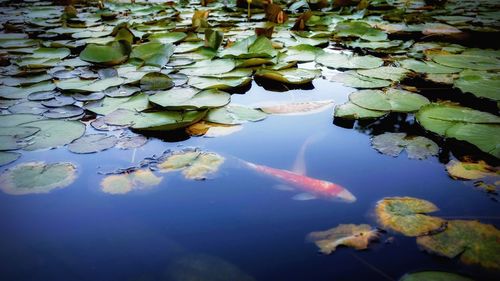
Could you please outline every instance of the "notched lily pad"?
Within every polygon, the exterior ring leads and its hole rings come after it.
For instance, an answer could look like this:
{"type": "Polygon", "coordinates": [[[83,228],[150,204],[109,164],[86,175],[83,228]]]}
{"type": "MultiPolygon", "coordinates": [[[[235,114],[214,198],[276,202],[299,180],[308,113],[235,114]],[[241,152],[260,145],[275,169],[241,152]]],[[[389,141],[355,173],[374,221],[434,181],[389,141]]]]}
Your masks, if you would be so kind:
{"type": "Polygon", "coordinates": [[[71,152],[81,154],[92,153],[102,151],[113,147],[117,143],[117,139],[114,135],[100,134],[89,134],[91,135],[86,135],[74,141],[68,145],[68,148],[71,152]]]}
{"type": "Polygon", "coordinates": [[[463,162],[455,160],[451,160],[446,166],[446,169],[448,173],[452,178],[466,180],[473,180],[480,179],[488,177],[500,177],[500,171],[495,167],[490,166],[486,162],[482,161],[474,162],[463,162]]]}
{"type": "Polygon", "coordinates": [[[344,246],[351,247],[357,250],[363,250],[368,248],[370,242],[378,240],[380,235],[379,230],[373,228],[369,225],[365,224],[358,225],[352,224],[341,224],[336,227],[323,231],[311,232],[307,237],[308,240],[315,243],[323,254],[330,254],[336,250],[338,246],[344,246]]]}
{"type": "Polygon", "coordinates": [[[403,234],[407,236],[419,236],[427,234],[431,232],[438,231],[442,228],[445,222],[442,219],[425,215],[427,213],[438,211],[438,209],[435,205],[428,201],[410,197],[387,197],[377,203],[375,211],[378,221],[383,227],[403,234]]]}
{"type": "Polygon", "coordinates": [[[255,74],[256,77],[267,79],[284,83],[293,84],[304,84],[309,83],[313,80],[322,73],[318,70],[314,70],[295,68],[289,68],[281,70],[277,70],[263,69],[263,68],[258,70],[255,74]]]}
{"type": "Polygon", "coordinates": [[[418,245],[428,252],[447,257],[452,258],[459,256],[461,261],[466,264],[477,264],[485,268],[500,269],[500,231],[492,225],[481,223],[477,221],[457,220],[452,220],[447,223],[446,231],[441,232],[433,235],[418,237],[417,240],[418,245]]]}
{"type": "Polygon", "coordinates": [[[241,106],[233,105],[227,105],[227,106],[210,110],[205,118],[206,121],[223,124],[233,125],[237,124],[241,124],[247,122],[255,122],[260,121],[266,118],[267,114],[259,110],[251,108],[241,106]]]}
{"type": "Polygon", "coordinates": [[[20,195],[33,194],[48,193],[54,190],[66,187],[73,183],[77,176],[76,173],[76,166],[71,163],[64,162],[48,164],[44,162],[30,162],[26,163],[22,163],[4,171],[0,176],[0,189],[4,192],[11,195],[20,195]]]}
{"type": "Polygon", "coordinates": [[[386,133],[373,137],[372,146],[378,151],[383,154],[396,157],[404,150],[407,150],[408,158],[413,159],[424,159],[430,156],[438,155],[439,149],[437,144],[430,139],[420,136],[409,136],[405,133],[386,133]]]}
{"type": "Polygon", "coordinates": [[[223,163],[225,159],[221,156],[215,153],[201,151],[196,149],[194,150],[189,149],[187,150],[175,152],[169,155],[161,162],[157,166],[162,172],[166,172],[178,170],[182,170],[182,173],[186,179],[197,180],[204,180],[210,175],[215,173],[223,163]]]}
{"type": "Polygon", "coordinates": [[[160,184],[164,177],[158,177],[148,169],[141,169],[126,173],[106,176],[100,183],[101,191],[113,195],[120,195],[128,193],[135,190],[142,190],[149,189],[160,184]]]}
{"type": "Polygon", "coordinates": [[[67,144],[80,137],[84,134],[86,128],[84,124],[78,121],[68,121],[52,119],[53,120],[43,120],[26,123],[26,126],[40,128],[40,130],[31,137],[29,145],[23,148],[25,150],[32,150],[52,148],[67,144]]]}

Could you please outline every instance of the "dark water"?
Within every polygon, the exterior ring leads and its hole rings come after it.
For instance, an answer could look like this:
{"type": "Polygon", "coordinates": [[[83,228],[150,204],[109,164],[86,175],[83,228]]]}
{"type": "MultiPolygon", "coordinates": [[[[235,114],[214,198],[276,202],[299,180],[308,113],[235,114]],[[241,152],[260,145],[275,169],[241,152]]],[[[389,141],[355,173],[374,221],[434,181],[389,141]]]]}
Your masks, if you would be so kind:
{"type": "MultiPolygon", "coordinates": [[[[245,124],[243,130],[232,135],[216,138],[191,138],[182,142],[169,142],[153,139],[136,151],[114,149],[91,155],[75,155],[64,149],[27,153],[16,163],[32,160],[59,161],[72,161],[78,164],[79,177],[72,186],[42,195],[12,196],[0,193],[0,280],[10,281],[33,280],[173,280],[286,280],[290,281],[333,280],[396,280],[408,271],[429,270],[443,270],[455,272],[481,280],[500,280],[498,273],[474,266],[467,266],[455,260],[433,256],[419,250],[414,238],[388,233],[365,252],[342,247],[329,256],[319,254],[315,245],[304,240],[309,232],[331,228],[343,223],[366,223],[376,226],[373,209],[377,201],[388,196],[411,196],[428,200],[436,204],[441,210],[433,215],[449,218],[473,218],[499,227],[500,208],[498,203],[485,193],[473,188],[472,183],[451,180],[439,159],[447,156],[433,157],[426,160],[409,160],[404,153],[396,158],[382,155],[370,147],[370,132],[390,127],[394,130],[413,128],[417,125],[398,126],[397,120],[407,117],[389,117],[388,124],[356,124],[356,130],[335,125],[332,121],[332,109],[317,114],[297,116],[271,116],[262,122],[245,124]],[[112,195],[101,192],[99,184],[103,176],[96,173],[130,166],[146,157],[182,147],[197,147],[222,154],[227,158],[217,175],[206,181],[185,180],[179,173],[157,174],[165,177],[160,185],[150,190],[134,192],[123,195],[112,195]],[[321,200],[299,201],[290,198],[297,193],[273,189],[276,180],[243,168],[234,157],[276,168],[290,169],[298,150],[307,137],[319,133],[324,136],[306,150],[306,160],[309,176],[337,183],[347,187],[358,199],[353,204],[321,200]],[[393,243],[383,243],[390,237],[394,238],[393,243]],[[203,277],[196,278],[196,271],[196,267],[203,277]]],[[[316,80],[312,90],[292,90],[285,92],[269,92],[256,84],[244,95],[233,95],[233,102],[247,104],[258,102],[263,98],[275,100],[295,100],[334,99],[337,104],[344,102],[353,90],[324,80],[316,80]]]]}

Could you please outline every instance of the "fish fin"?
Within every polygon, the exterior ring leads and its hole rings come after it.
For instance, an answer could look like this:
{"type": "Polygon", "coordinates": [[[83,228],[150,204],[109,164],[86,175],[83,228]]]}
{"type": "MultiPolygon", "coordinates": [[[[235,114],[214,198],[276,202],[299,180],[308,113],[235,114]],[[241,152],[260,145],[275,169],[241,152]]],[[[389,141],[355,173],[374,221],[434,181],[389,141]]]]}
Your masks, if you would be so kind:
{"type": "Polygon", "coordinates": [[[293,172],[300,175],[304,175],[304,177],[307,173],[307,168],[305,162],[305,151],[310,144],[316,141],[317,141],[324,136],[324,133],[318,133],[320,134],[315,134],[308,137],[304,142],[299,150],[293,166],[292,171],[293,172]]]}
{"type": "Polygon", "coordinates": [[[303,201],[317,199],[317,197],[309,193],[301,193],[292,197],[293,200],[303,201]]]}
{"type": "Polygon", "coordinates": [[[287,185],[282,184],[278,184],[278,185],[273,186],[274,189],[282,191],[292,191],[296,189],[292,187],[287,185]]]}

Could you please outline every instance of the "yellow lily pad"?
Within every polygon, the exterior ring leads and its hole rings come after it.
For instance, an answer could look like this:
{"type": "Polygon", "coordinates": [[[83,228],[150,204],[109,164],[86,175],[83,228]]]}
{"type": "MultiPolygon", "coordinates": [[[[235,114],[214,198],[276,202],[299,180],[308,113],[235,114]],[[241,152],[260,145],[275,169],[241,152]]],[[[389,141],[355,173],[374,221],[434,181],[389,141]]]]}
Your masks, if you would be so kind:
{"type": "Polygon", "coordinates": [[[378,230],[373,228],[369,225],[365,224],[358,225],[352,224],[341,224],[336,227],[323,231],[311,232],[307,237],[308,240],[315,243],[323,254],[330,254],[335,251],[337,247],[342,245],[353,248],[357,250],[362,250],[367,249],[370,242],[373,241],[378,240],[380,234],[378,230]]]}
{"type": "Polygon", "coordinates": [[[101,182],[101,190],[106,193],[115,195],[128,193],[134,190],[138,190],[147,189],[159,185],[163,179],[163,177],[158,177],[148,169],[141,169],[129,173],[125,173],[106,176],[101,182]]]}

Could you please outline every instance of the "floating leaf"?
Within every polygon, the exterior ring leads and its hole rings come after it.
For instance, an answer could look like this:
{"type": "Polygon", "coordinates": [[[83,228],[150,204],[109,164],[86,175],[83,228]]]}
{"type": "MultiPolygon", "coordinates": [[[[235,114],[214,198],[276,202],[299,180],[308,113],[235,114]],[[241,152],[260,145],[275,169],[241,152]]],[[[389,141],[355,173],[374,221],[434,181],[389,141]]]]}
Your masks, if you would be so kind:
{"type": "Polygon", "coordinates": [[[445,66],[457,68],[479,70],[500,70],[500,59],[492,57],[487,55],[473,54],[440,54],[432,56],[433,60],[438,63],[445,66]]]}
{"type": "Polygon", "coordinates": [[[216,89],[212,89],[201,91],[195,90],[191,88],[176,88],[171,90],[156,93],[156,94],[149,97],[150,101],[163,107],[170,108],[199,109],[225,106],[230,100],[230,94],[216,89]]]}
{"type": "Polygon", "coordinates": [[[40,129],[35,127],[23,126],[17,126],[15,127],[0,127],[0,136],[9,136],[13,137],[17,139],[22,139],[31,136],[39,131],[40,131],[40,129]]]}
{"type": "Polygon", "coordinates": [[[372,41],[383,41],[387,39],[387,34],[380,30],[372,27],[368,24],[364,22],[360,21],[345,21],[339,23],[335,26],[336,36],[341,37],[349,37],[353,36],[358,37],[365,40],[372,41]]]}
{"type": "Polygon", "coordinates": [[[381,117],[387,114],[387,111],[382,111],[370,110],[359,106],[351,102],[347,102],[347,103],[340,105],[335,106],[334,115],[336,117],[350,119],[368,119],[381,117]]]}
{"type": "Polygon", "coordinates": [[[50,81],[46,81],[38,83],[25,87],[16,87],[4,86],[0,86],[0,97],[7,99],[26,99],[30,95],[34,93],[40,92],[51,91],[55,89],[56,85],[50,81]]]}
{"type": "Polygon", "coordinates": [[[172,80],[169,76],[162,73],[156,72],[151,72],[153,73],[148,73],[141,78],[140,81],[140,85],[142,90],[149,90],[153,91],[158,90],[166,90],[171,88],[174,86],[174,82],[172,80]]]}
{"type": "Polygon", "coordinates": [[[325,66],[332,68],[358,69],[365,69],[376,68],[382,66],[383,60],[379,58],[372,56],[368,55],[364,56],[359,56],[349,55],[337,53],[325,53],[327,52],[318,54],[316,58],[316,62],[325,66]]]}
{"type": "Polygon", "coordinates": [[[187,36],[188,35],[182,32],[162,32],[164,33],[158,32],[154,33],[148,37],[149,40],[153,42],[158,42],[164,44],[166,44],[171,43],[171,44],[179,42],[183,40],[187,37],[187,36]]]}
{"type": "Polygon", "coordinates": [[[446,130],[445,136],[450,138],[454,138],[460,140],[468,142],[476,146],[481,150],[494,156],[500,159],[500,124],[493,125],[489,124],[467,124],[457,123],[446,130]]]}
{"type": "Polygon", "coordinates": [[[306,44],[300,44],[295,46],[289,47],[286,53],[285,61],[288,62],[293,61],[306,62],[311,61],[315,61],[317,55],[320,54],[324,53],[323,49],[306,44]]]}
{"type": "Polygon", "coordinates": [[[63,80],[56,82],[56,86],[62,90],[84,92],[98,92],[103,91],[109,88],[122,85],[126,81],[122,78],[118,77],[109,78],[94,80],[84,80],[79,78],[75,78],[63,80]]]}
{"type": "Polygon", "coordinates": [[[272,70],[261,68],[255,74],[256,77],[272,80],[284,83],[293,84],[305,84],[310,82],[316,78],[321,72],[317,70],[313,70],[296,68],[289,68],[281,70],[272,70]]]}
{"type": "Polygon", "coordinates": [[[11,114],[9,115],[0,115],[0,124],[5,127],[14,127],[23,124],[44,119],[42,116],[31,114],[11,114]]]}
{"type": "Polygon", "coordinates": [[[221,44],[224,37],[222,32],[217,30],[210,29],[206,29],[205,32],[205,37],[204,46],[211,49],[216,50],[218,50],[221,44]]]}
{"type": "Polygon", "coordinates": [[[26,123],[25,126],[41,128],[40,130],[31,137],[30,144],[23,149],[25,150],[32,150],[52,148],[67,144],[80,137],[85,133],[85,126],[83,123],[76,121],[66,121],[53,119],[51,120],[43,120],[26,123]]]}
{"type": "Polygon", "coordinates": [[[474,280],[454,273],[445,272],[441,271],[420,271],[422,272],[409,273],[405,274],[399,281],[455,281],[472,281],[474,280]]]}
{"type": "Polygon", "coordinates": [[[393,83],[391,81],[380,79],[368,77],[360,75],[356,72],[345,72],[336,75],[331,78],[334,81],[342,83],[346,86],[350,87],[359,88],[380,88],[389,86],[393,83]]]}
{"type": "Polygon", "coordinates": [[[184,150],[182,151],[174,152],[157,165],[161,172],[168,172],[182,169],[187,167],[193,163],[199,156],[202,152],[198,150],[184,150]]]}
{"type": "Polygon", "coordinates": [[[205,60],[194,63],[196,64],[189,65],[185,68],[179,72],[186,75],[203,76],[208,76],[220,74],[229,72],[234,69],[236,65],[234,60],[230,59],[218,59],[214,60],[205,60]]]}
{"type": "Polygon", "coordinates": [[[379,90],[361,90],[350,94],[349,99],[351,102],[357,105],[370,110],[404,112],[413,112],[418,110],[423,106],[430,103],[428,99],[421,95],[403,90],[393,89],[389,89],[385,93],[379,90]]]}
{"type": "Polygon", "coordinates": [[[163,177],[159,177],[155,175],[148,169],[141,169],[129,173],[125,173],[116,175],[111,175],[104,178],[101,182],[101,190],[105,193],[116,195],[129,193],[131,191],[136,190],[140,190],[147,189],[159,185],[163,179],[163,177]]]}
{"type": "Polygon", "coordinates": [[[408,70],[403,68],[386,66],[371,69],[357,70],[357,73],[362,75],[365,76],[380,79],[382,79],[394,81],[400,81],[404,79],[409,72],[408,70]]]}
{"type": "Polygon", "coordinates": [[[139,93],[131,97],[116,98],[112,98],[108,97],[104,98],[100,104],[96,105],[88,106],[87,109],[98,114],[105,115],[110,113],[118,109],[124,109],[142,111],[149,107],[149,100],[147,95],[143,93],[139,93]]]}
{"type": "Polygon", "coordinates": [[[26,143],[22,143],[16,138],[12,136],[8,135],[0,135],[0,151],[4,151],[13,150],[19,149],[27,145],[26,143]]]}
{"type": "Polygon", "coordinates": [[[227,105],[227,106],[210,110],[205,118],[206,121],[217,123],[224,124],[232,125],[239,124],[251,121],[252,122],[260,121],[266,118],[267,114],[259,110],[241,106],[231,105],[227,105]]]}
{"type": "Polygon", "coordinates": [[[229,135],[239,131],[243,128],[241,125],[229,125],[213,123],[212,122],[200,121],[186,128],[186,132],[191,135],[194,136],[215,137],[219,137],[229,135]]]}
{"type": "Polygon", "coordinates": [[[500,94],[498,90],[500,87],[500,75],[483,71],[470,71],[466,70],[466,71],[461,72],[459,77],[454,83],[454,87],[459,88],[462,92],[467,93],[471,93],[476,96],[482,98],[486,98],[491,99],[496,101],[500,101],[500,94]]]}
{"type": "Polygon", "coordinates": [[[81,108],[77,106],[73,105],[66,105],[68,106],[63,106],[49,109],[49,110],[43,113],[43,116],[48,118],[57,119],[62,119],[74,117],[79,116],[83,116],[84,112],[85,111],[81,108]]]}
{"type": "Polygon", "coordinates": [[[174,46],[171,44],[167,44],[156,42],[149,42],[133,47],[130,56],[131,59],[139,59],[143,61],[145,65],[155,66],[161,68],[167,64],[174,51],[174,46]]]}
{"type": "Polygon", "coordinates": [[[376,208],[376,215],[379,222],[382,226],[401,233],[407,236],[420,236],[438,230],[443,226],[444,222],[442,219],[425,215],[423,214],[434,212],[438,210],[436,206],[430,202],[425,200],[409,197],[388,197],[378,202],[376,208]]]}
{"type": "Polygon", "coordinates": [[[12,152],[6,152],[0,151],[0,166],[3,166],[11,163],[15,161],[21,157],[21,155],[20,153],[12,152]]]}
{"type": "Polygon", "coordinates": [[[250,83],[252,79],[248,77],[232,78],[214,78],[204,77],[190,76],[188,82],[188,84],[193,87],[200,89],[210,89],[229,90],[235,88],[244,86],[250,83]]]}
{"type": "Polygon", "coordinates": [[[68,186],[73,183],[76,178],[76,167],[71,163],[62,162],[58,163],[48,164],[44,162],[30,162],[19,164],[10,169],[4,171],[0,176],[0,189],[7,194],[16,195],[20,195],[44,193],[48,193],[56,189],[63,188],[68,186]]]}
{"type": "Polygon", "coordinates": [[[249,58],[264,57],[262,58],[275,57],[278,52],[274,49],[272,43],[269,39],[264,36],[257,36],[253,35],[241,40],[236,42],[231,46],[223,50],[219,53],[219,56],[225,58],[249,58]]]}
{"type": "Polygon", "coordinates": [[[71,54],[70,50],[67,48],[43,48],[43,47],[35,50],[31,56],[31,57],[35,58],[54,59],[63,59],[71,54]]]}
{"type": "Polygon", "coordinates": [[[408,154],[408,158],[413,159],[424,159],[430,156],[437,155],[439,148],[436,143],[427,138],[419,136],[408,136],[404,133],[386,133],[373,137],[372,146],[378,151],[383,154],[396,157],[405,149],[408,154]]]}
{"type": "Polygon", "coordinates": [[[114,135],[100,134],[90,134],[82,137],[74,141],[68,145],[68,149],[72,152],[81,154],[99,152],[113,147],[117,143],[117,139],[114,135]]]}
{"type": "Polygon", "coordinates": [[[421,73],[434,74],[446,74],[457,73],[461,71],[461,68],[455,68],[449,67],[430,61],[420,61],[413,59],[406,59],[399,62],[403,68],[411,70],[417,72],[421,73]]]}
{"type": "Polygon", "coordinates": [[[472,180],[479,179],[487,177],[496,177],[500,176],[500,171],[483,161],[473,162],[463,162],[455,160],[451,160],[446,166],[446,169],[450,176],[456,179],[472,180]]]}
{"type": "Polygon", "coordinates": [[[418,245],[428,252],[447,257],[452,258],[459,256],[461,261],[466,264],[478,264],[487,268],[500,269],[500,243],[497,242],[500,240],[500,231],[492,225],[480,223],[476,221],[453,220],[448,222],[446,230],[437,234],[433,235],[418,237],[417,240],[418,245]]]}
{"type": "Polygon", "coordinates": [[[352,224],[341,224],[336,227],[324,231],[312,232],[307,236],[308,240],[315,243],[323,254],[330,254],[335,251],[337,247],[341,245],[354,248],[357,250],[362,250],[367,249],[370,242],[378,239],[380,234],[378,230],[374,229],[369,225],[365,224],[358,225],[352,224]]]}
{"type": "Polygon", "coordinates": [[[105,116],[104,120],[108,125],[129,126],[134,129],[143,130],[161,131],[164,130],[173,130],[183,128],[195,123],[202,119],[206,113],[205,111],[176,111],[144,112],[137,112],[125,109],[119,109],[105,116]]]}
{"type": "Polygon", "coordinates": [[[123,41],[114,41],[107,45],[89,44],[84,49],[80,54],[80,59],[84,61],[102,65],[111,66],[119,64],[127,60],[130,52],[130,45],[129,45],[123,41]]]}

